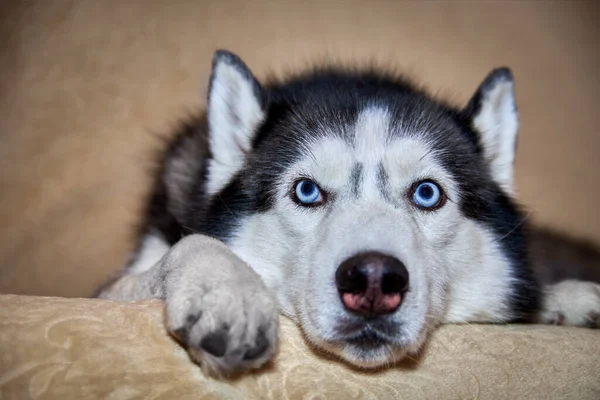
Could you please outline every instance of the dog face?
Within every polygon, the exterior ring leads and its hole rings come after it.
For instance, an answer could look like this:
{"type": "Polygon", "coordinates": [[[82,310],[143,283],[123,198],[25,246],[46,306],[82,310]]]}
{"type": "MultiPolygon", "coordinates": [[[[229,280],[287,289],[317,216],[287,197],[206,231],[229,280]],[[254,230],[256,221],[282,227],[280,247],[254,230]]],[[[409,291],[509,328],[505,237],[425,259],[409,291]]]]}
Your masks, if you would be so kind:
{"type": "Polygon", "coordinates": [[[531,284],[523,241],[522,218],[510,198],[517,123],[511,72],[502,68],[491,73],[463,111],[438,103],[400,79],[368,73],[321,71],[263,88],[237,56],[222,51],[215,54],[207,111],[211,152],[205,189],[211,200],[206,212],[211,218],[199,230],[219,237],[260,275],[276,297],[284,313],[298,322],[312,344],[338,355],[354,365],[368,367],[388,363],[419,350],[429,331],[440,322],[507,321],[522,318],[528,307],[527,289],[531,284]]]}

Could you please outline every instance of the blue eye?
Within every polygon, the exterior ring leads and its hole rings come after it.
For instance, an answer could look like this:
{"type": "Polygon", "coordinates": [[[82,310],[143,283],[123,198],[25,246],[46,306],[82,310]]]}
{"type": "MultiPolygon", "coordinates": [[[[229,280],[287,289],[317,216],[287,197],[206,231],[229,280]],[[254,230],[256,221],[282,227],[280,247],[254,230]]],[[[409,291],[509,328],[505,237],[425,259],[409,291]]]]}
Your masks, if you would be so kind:
{"type": "Polygon", "coordinates": [[[318,203],[322,202],[323,198],[321,191],[317,184],[312,181],[307,179],[304,179],[297,182],[295,188],[295,195],[298,201],[303,205],[315,205],[318,203]]]}
{"type": "Polygon", "coordinates": [[[442,199],[442,192],[438,185],[434,183],[429,181],[425,181],[420,183],[416,188],[412,196],[412,200],[416,205],[420,207],[429,209],[434,208],[439,205],[442,199]]]}

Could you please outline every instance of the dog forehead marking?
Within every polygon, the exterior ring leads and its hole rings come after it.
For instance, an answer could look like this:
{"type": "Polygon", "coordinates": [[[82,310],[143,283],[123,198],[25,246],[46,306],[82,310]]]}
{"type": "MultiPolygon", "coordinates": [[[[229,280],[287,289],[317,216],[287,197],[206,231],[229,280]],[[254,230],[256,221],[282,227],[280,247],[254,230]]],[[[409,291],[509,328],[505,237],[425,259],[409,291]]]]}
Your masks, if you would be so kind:
{"type": "Polygon", "coordinates": [[[363,164],[368,168],[375,166],[380,162],[384,155],[387,141],[389,134],[391,116],[387,110],[381,107],[371,106],[361,111],[357,119],[354,131],[354,145],[356,161],[363,164]]]}
{"type": "Polygon", "coordinates": [[[386,145],[391,123],[391,117],[388,111],[384,107],[378,106],[369,106],[361,111],[358,116],[354,129],[354,156],[355,160],[362,168],[361,180],[357,183],[357,187],[355,192],[358,196],[365,195],[372,196],[381,186],[378,182],[378,170],[386,151],[386,145]]]}
{"type": "Polygon", "coordinates": [[[362,179],[363,166],[359,163],[357,163],[353,166],[350,178],[350,185],[352,194],[355,198],[359,196],[362,179]]]}
{"type": "Polygon", "coordinates": [[[351,128],[354,135],[353,140],[349,142],[338,135],[328,134],[312,141],[309,147],[310,158],[307,156],[291,174],[305,173],[312,177],[326,189],[335,191],[346,190],[353,198],[362,198],[379,199],[396,205],[394,190],[407,187],[416,179],[435,178],[449,188],[453,187],[446,173],[437,161],[430,143],[424,134],[417,132],[397,132],[398,124],[394,123],[392,114],[384,106],[370,106],[360,111],[356,120],[351,128]]]}

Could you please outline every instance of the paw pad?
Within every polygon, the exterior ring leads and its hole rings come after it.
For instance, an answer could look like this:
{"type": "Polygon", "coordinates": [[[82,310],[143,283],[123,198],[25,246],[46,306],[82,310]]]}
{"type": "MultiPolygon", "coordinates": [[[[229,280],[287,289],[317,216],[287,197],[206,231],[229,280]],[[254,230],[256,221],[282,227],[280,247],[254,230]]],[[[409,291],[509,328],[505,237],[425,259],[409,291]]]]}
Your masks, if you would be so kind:
{"type": "Polygon", "coordinates": [[[179,328],[174,330],[173,333],[179,340],[185,343],[189,341],[189,335],[192,328],[200,319],[202,316],[202,312],[200,311],[196,314],[190,314],[186,317],[186,321],[184,325],[179,328]]]}
{"type": "Polygon", "coordinates": [[[200,343],[200,347],[205,351],[216,357],[223,357],[227,351],[228,339],[228,331],[224,327],[214,332],[210,333],[203,338],[200,343]]]}
{"type": "Polygon", "coordinates": [[[269,345],[269,341],[264,330],[259,330],[256,340],[256,345],[245,353],[243,359],[246,360],[253,360],[258,358],[263,355],[266,350],[268,349],[269,345]]]}

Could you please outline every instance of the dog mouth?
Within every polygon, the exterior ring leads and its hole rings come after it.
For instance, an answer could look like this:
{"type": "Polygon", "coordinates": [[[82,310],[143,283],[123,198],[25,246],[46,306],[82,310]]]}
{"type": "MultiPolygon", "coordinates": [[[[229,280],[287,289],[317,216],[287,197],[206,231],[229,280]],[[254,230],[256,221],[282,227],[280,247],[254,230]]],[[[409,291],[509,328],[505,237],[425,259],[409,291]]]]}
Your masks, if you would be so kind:
{"type": "Polygon", "coordinates": [[[378,329],[366,324],[363,328],[342,336],[338,342],[341,346],[339,355],[347,362],[355,367],[368,369],[377,368],[387,365],[400,359],[406,353],[406,349],[402,344],[402,336],[400,332],[397,336],[390,336],[378,329]]]}
{"type": "Polygon", "coordinates": [[[390,316],[373,318],[369,319],[347,315],[337,319],[334,325],[329,328],[329,334],[321,336],[315,331],[308,331],[309,342],[319,349],[336,356],[352,367],[371,370],[394,363],[402,359],[411,349],[411,341],[404,322],[390,316]]]}
{"type": "Polygon", "coordinates": [[[370,329],[366,329],[353,336],[348,337],[344,339],[344,342],[354,347],[356,347],[366,351],[370,350],[374,350],[391,344],[390,340],[386,338],[380,334],[370,329]]]}
{"type": "Polygon", "coordinates": [[[341,342],[352,347],[365,351],[375,350],[391,346],[398,346],[398,341],[401,336],[401,325],[398,323],[394,323],[384,320],[374,320],[372,321],[350,321],[338,325],[337,331],[340,336],[341,342]]]}

